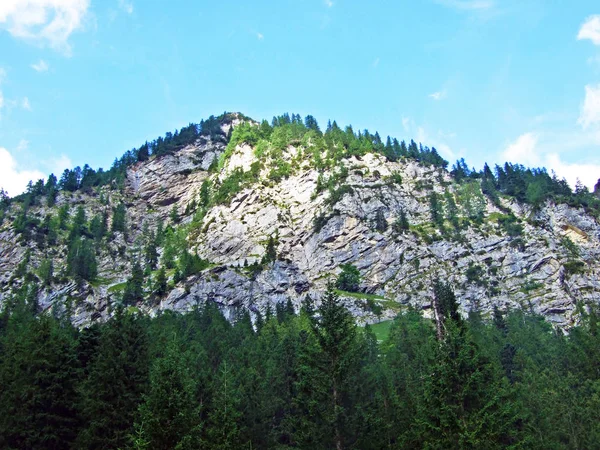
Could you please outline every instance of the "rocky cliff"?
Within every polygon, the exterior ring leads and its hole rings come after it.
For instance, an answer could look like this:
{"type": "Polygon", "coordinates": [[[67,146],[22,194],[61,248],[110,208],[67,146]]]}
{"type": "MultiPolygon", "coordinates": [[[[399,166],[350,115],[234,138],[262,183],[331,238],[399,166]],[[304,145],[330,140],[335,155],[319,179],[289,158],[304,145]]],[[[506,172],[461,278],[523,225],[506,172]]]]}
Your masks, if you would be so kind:
{"type": "MultiPolygon", "coordinates": [[[[4,301],[24,285],[22,259],[28,256],[28,272],[35,274],[44,258],[51,258],[56,272],[62,274],[34,292],[41,310],[66,306],[77,324],[105,318],[121,298],[124,285],[131,275],[131,255],[143,247],[143,236],[161,221],[178,229],[185,229],[190,251],[209,263],[205,269],[170,284],[165,295],[149,295],[135,307],[153,313],[162,310],[186,310],[206,301],[217,302],[231,317],[242,309],[264,313],[268,307],[290,299],[297,308],[309,297],[317,302],[328,281],[335,279],[345,263],[359,269],[362,278],[357,293],[340,292],[358,320],[369,322],[390,318],[410,304],[429,313],[434,279],[449,280],[465,312],[476,308],[487,314],[493,307],[530,309],[565,327],[577,320],[576,305],[597,301],[600,290],[600,224],[589,211],[548,200],[536,207],[502,195],[496,202],[482,194],[478,180],[456,182],[447,170],[403,157],[394,162],[376,152],[342,158],[337,166],[317,169],[306,156],[306,143],[293,142],[285,146],[276,162],[267,160],[255,146],[242,142],[228,146],[222,140],[203,137],[174,153],[151,158],[128,167],[122,190],[107,185],[87,191],[59,192],[55,206],[49,208],[43,202],[31,208],[31,214],[40,220],[67,204],[72,212],[81,204],[88,217],[105,210],[109,220],[119,202],[126,204],[127,233],[117,232],[97,248],[98,274],[94,281],[73,280],[64,274],[68,250],[60,241],[52,247],[18,235],[12,225],[20,207],[13,204],[0,230],[0,300],[4,301]],[[202,188],[222,186],[234,173],[245,180],[225,201],[209,203],[199,212],[202,188]],[[440,200],[442,211],[455,218],[438,226],[432,218],[432,192],[440,200]],[[279,164],[289,165],[292,169],[283,178],[268,175],[279,164]],[[275,245],[276,259],[264,261],[269,240],[275,245]],[[397,226],[400,215],[405,216],[409,228],[397,226]],[[323,184],[333,180],[332,189],[323,189],[323,184]]],[[[223,134],[231,131],[224,124],[223,134]]]]}

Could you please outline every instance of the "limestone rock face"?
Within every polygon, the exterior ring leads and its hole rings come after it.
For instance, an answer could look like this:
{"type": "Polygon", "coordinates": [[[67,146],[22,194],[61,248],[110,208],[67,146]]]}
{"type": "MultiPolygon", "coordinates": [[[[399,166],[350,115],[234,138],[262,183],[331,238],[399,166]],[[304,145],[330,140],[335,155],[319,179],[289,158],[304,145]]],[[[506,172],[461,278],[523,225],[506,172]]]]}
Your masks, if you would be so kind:
{"type": "Polygon", "coordinates": [[[192,197],[193,191],[189,188],[193,186],[198,187],[207,176],[206,172],[215,159],[223,152],[225,145],[221,143],[204,142],[194,146],[188,146],[174,154],[153,159],[147,162],[135,164],[127,173],[127,179],[129,191],[134,197],[139,197],[143,204],[155,207],[163,207],[186,202],[192,197]]]}
{"type": "MultiPolygon", "coordinates": [[[[392,317],[410,304],[426,311],[431,303],[433,279],[450,281],[465,313],[474,308],[487,313],[493,308],[527,308],[544,315],[561,327],[567,327],[576,321],[575,302],[596,302],[600,291],[600,226],[594,217],[563,204],[548,203],[535,210],[503,197],[501,210],[481,196],[484,219],[480,224],[472,222],[458,231],[443,234],[432,226],[429,198],[432,192],[455,195],[460,210],[470,207],[460,203],[459,187],[446,171],[407,160],[393,163],[371,153],[363,157],[346,159],[345,193],[333,203],[327,190],[317,192],[319,177],[331,177],[301,164],[289,177],[275,183],[261,174],[227,204],[212,206],[188,239],[191,250],[211,264],[209,268],[178,283],[162,298],[152,298],[138,307],[152,314],[167,309],[183,311],[208,301],[216,302],[231,319],[242,310],[264,313],[268,307],[290,299],[297,309],[309,298],[318,303],[328,282],[335,279],[344,263],[358,267],[362,279],[359,293],[341,295],[359,321],[370,322],[392,317]],[[497,219],[509,211],[517,217],[524,231],[518,236],[508,236],[497,219]],[[264,256],[269,238],[275,239],[277,259],[254,269],[264,256]],[[411,226],[406,232],[395,231],[392,225],[403,210],[411,226]],[[577,254],[565,244],[567,238],[576,246],[577,254]],[[579,269],[571,269],[575,260],[579,269]]],[[[154,228],[159,218],[168,224],[173,207],[178,214],[180,227],[191,222],[202,183],[208,179],[220,183],[238,168],[247,173],[256,159],[253,148],[245,144],[237,147],[218,174],[207,171],[225,150],[225,143],[203,139],[172,154],[148,160],[128,168],[124,193],[104,187],[97,193],[61,193],[57,204],[83,205],[88,216],[106,210],[110,218],[113,206],[123,200],[127,206],[128,235],[117,233],[99,252],[99,282],[78,284],[59,276],[54,284],[41,289],[38,299],[41,309],[66,308],[78,325],[108,317],[130,273],[129,257],[138,245],[144,227],[154,228]]],[[[0,302],[21,285],[13,275],[28,248],[31,252],[30,267],[33,273],[49,251],[60,273],[67,259],[64,245],[48,250],[17,236],[8,221],[0,229],[0,302]]],[[[49,211],[41,204],[34,211],[41,219],[49,211]]],[[[297,153],[291,146],[283,156],[291,160],[297,153]]]]}

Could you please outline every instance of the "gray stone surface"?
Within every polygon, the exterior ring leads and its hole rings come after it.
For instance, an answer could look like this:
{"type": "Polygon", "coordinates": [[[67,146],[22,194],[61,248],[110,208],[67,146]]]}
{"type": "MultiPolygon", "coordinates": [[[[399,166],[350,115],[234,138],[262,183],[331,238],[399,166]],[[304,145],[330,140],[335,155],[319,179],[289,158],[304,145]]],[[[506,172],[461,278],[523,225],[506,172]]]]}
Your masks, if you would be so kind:
{"type": "MultiPolygon", "coordinates": [[[[360,160],[353,158],[343,161],[350,173],[346,182],[353,190],[332,207],[327,206],[328,191],[315,195],[318,172],[307,167],[301,168],[292,176],[276,184],[261,180],[238,194],[229,205],[214,206],[204,217],[202,231],[191,236],[190,247],[214,266],[182,282],[163,299],[140,307],[153,314],[163,309],[186,310],[207,301],[215,301],[232,317],[239,308],[264,312],[268,306],[291,299],[298,309],[309,294],[317,303],[327,283],[338,275],[341,264],[354,264],[362,274],[361,292],[376,295],[370,299],[384,307],[383,317],[392,317],[408,304],[427,309],[432,295],[432,281],[437,278],[452,283],[464,312],[476,307],[488,313],[492,307],[531,308],[563,327],[574,323],[576,301],[598,301],[599,289],[600,224],[582,210],[548,202],[537,211],[503,198],[502,203],[523,222],[522,246],[506,235],[489,215],[500,211],[488,201],[484,224],[461,231],[461,239],[445,240],[431,228],[427,184],[440,194],[458,189],[448,173],[410,161],[391,163],[376,155],[367,155],[360,160]],[[401,208],[405,211],[414,230],[397,236],[390,227],[382,233],[375,229],[375,218],[380,210],[390,226],[401,208]],[[244,267],[262,259],[268,237],[278,235],[277,260],[253,278],[244,267]],[[578,246],[585,269],[581,274],[567,274],[564,265],[571,257],[560,241],[567,236],[578,246]],[[470,263],[482,267],[486,285],[469,282],[465,274],[470,263]],[[313,221],[321,213],[332,216],[318,233],[314,231],[313,221]],[[386,179],[392,172],[402,175],[400,186],[386,179]],[[428,243],[417,230],[419,226],[434,239],[428,243]]],[[[100,284],[75,286],[72,282],[54,285],[40,294],[40,304],[45,310],[69,298],[74,322],[81,324],[105,318],[119,295],[117,287],[126,280],[130,272],[127,256],[134,248],[145,222],[151,229],[159,218],[167,221],[174,204],[184,224],[192,220],[189,206],[198,195],[203,180],[222,177],[238,166],[248,171],[255,157],[249,145],[239,146],[221,174],[209,174],[206,169],[224,150],[224,144],[202,140],[171,155],[136,164],[128,170],[125,196],[103,188],[103,195],[111,200],[107,206],[100,203],[98,194],[62,193],[57,203],[84,204],[88,217],[125,200],[131,230],[126,238],[118,233],[99,258],[100,284]]],[[[37,267],[46,251],[31,243],[20,242],[7,223],[0,230],[0,301],[9,294],[10,278],[27,248],[32,249],[32,270],[37,267]]],[[[366,296],[344,298],[360,321],[375,321],[366,296]]],[[[59,247],[51,250],[58,273],[65,267],[66,249],[59,247]]],[[[47,211],[42,204],[36,211],[41,218],[47,211]]],[[[297,150],[289,148],[289,159],[297,150]]]]}

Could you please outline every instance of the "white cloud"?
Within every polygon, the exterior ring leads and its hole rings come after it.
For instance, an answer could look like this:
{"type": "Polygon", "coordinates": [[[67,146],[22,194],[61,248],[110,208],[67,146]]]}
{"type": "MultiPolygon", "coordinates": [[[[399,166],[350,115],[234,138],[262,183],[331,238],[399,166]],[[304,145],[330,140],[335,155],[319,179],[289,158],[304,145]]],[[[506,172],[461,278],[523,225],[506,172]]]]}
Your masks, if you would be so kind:
{"type": "Polygon", "coordinates": [[[589,17],[588,17],[580,29],[577,38],[579,40],[589,39],[596,45],[600,45],[600,15],[594,15],[589,17]]]}
{"type": "Polygon", "coordinates": [[[324,0],[325,5],[329,8],[333,7],[334,6],[334,2],[331,0],[324,0]]]}
{"type": "Polygon", "coordinates": [[[57,158],[48,159],[41,162],[42,167],[50,173],[54,173],[58,178],[63,173],[65,169],[74,167],[74,165],[70,159],[66,155],[62,154],[57,158]]]}
{"type": "Polygon", "coordinates": [[[445,99],[447,95],[446,91],[445,90],[443,91],[438,91],[433,93],[429,95],[429,97],[436,101],[439,101],[445,99]]]}
{"type": "Polygon", "coordinates": [[[264,40],[264,35],[262,33],[258,32],[257,31],[256,35],[259,41],[260,40],[264,40]]]}
{"type": "Polygon", "coordinates": [[[436,0],[436,3],[448,7],[460,10],[487,10],[492,8],[496,5],[493,0],[436,0]]]}
{"type": "Polygon", "coordinates": [[[546,166],[548,170],[554,170],[559,178],[565,178],[573,188],[575,186],[578,179],[591,190],[592,190],[600,177],[600,165],[596,164],[591,164],[567,163],[561,160],[558,154],[549,154],[546,158],[546,166]]]}
{"type": "Polygon", "coordinates": [[[41,60],[37,63],[35,63],[31,65],[31,68],[38,72],[46,72],[49,68],[48,64],[43,60],[41,60]]]}
{"type": "Polygon", "coordinates": [[[14,196],[19,194],[25,191],[28,181],[31,180],[35,182],[36,180],[45,178],[44,174],[37,170],[21,170],[18,166],[17,162],[8,150],[0,146],[0,187],[7,191],[9,195],[14,196]]]}
{"type": "Polygon", "coordinates": [[[380,58],[378,57],[376,57],[372,64],[373,68],[379,67],[378,66],[380,62],[380,58]]]}
{"type": "Polygon", "coordinates": [[[436,133],[432,133],[423,126],[418,126],[415,121],[408,117],[402,117],[402,125],[407,136],[410,139],[414,139],[416,143],[421,143],[425,146],[436,149],[442,157],[451,162],[462,156],[463,151],[455,152],[448,142],[457,136],[454,132],[447,133],[440,130],[436,133]]]}
{"type": "Polygon", "coordinates": [[[0,27],[6,29],[13,37],[20,38],[43,45],[48,45],[53,48],[69,55],[71,50],[68,39],[73,32],[83,27],[83,22],[91,0],[1,0],[0,5],[0,27]]]}
{"type": "Polygon", "coordinates": [[[0,108],[1,110],[4,106],[4,98],[1,90],[0,93],[0,108]]]}
{"type": "Polygon", "coordinates": [[[128,14],[132,14],[134,10],[134,7],[132,2],[125,0],[119,0],[119,8],[128,14]]]}
{"type": "Polygon", "coordinates": [[[538,166],[541,161],[540,156],[536,153],[537,151],[538,135],[534,133],[527,133],[518,137],[516,141],[507,147],[502,154],[502,158],[506,161],[522,164],[528,166],[538,166]]]}
{"type": "Polygon", "coordinates": [[[596,85],[597,86],[588,85],[584,88],[586,92],[584,102],[582,106],[580,116],[578,122],[585,129],[592,125],[596,125],[600,124],[600,84],[596,85]]]}
{"type": "Polygon", "coordinates": [[[22,108],[28,111],[30,111],[32,110],[28,97],[24,97],[21,103],[22,108]]]}
{"type": "Polygon", "coordinates": [[[416,134],[415,141],[431,148],[435,148],[442,157],[451,162],[457,159],[457,155],[452,149],[449,144],[445,142],[443,137],[445,133],[439,132],[437,136],[431,135],[422,127],[418,127],[416,134]]]}
{"type": "Polygon", "coordinates": [[[570,163],[563,161],[557,152],[546,150],[551,147],[550,141],[556,138],[556,136],[543,136],[537,133],[529,132],[520,136],[504,150],[501,155],[501,162],[508,161],[514,163],[522,164],[528,167],[545,167],[549,172],[554,171],[560,179],[565,178],[570,185],[574,188],[578,179],[585,185],[592,189],[600,177],[600,165],[593,162],[579,163],[570,163]]]}

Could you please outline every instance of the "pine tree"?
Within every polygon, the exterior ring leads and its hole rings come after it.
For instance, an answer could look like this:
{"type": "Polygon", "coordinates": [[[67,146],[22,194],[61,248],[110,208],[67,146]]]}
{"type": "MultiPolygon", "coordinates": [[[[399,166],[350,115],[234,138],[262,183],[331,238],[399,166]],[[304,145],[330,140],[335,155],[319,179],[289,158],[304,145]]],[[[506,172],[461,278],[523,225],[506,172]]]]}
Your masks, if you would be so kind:
{"type": "Polygon", "coordinates": [[[139,263],[136,258],[132,266],[132,276],[127,280],[123,295],[123,305],[130,306],[142,301],[144,296],[143,283],[144,285],[144,273],[139,263]]]}
{"type": "Polygon", "coordinates": [[[154,291],[159,297],[164,295],[167,290],[167,279],[165,270],[162,266],[158,271],[156,275],[154,286],[154,291]]]}
{"type": "Polygon", "coordinates": [[[359,270],[354,266],[350,264],[344,264],[340,266],[341,270],[336,281],[336,286],[338,289],[350,292],[358,292],[361,279],[359,270]]]}
{"type": "Polygon", "coordinates": [[[241,414],[238,408],[240,400],[239,396],[239,392],[232,373],[231,366],[227,361],[224,361],[219,370],[219,375],[215,381],[213,399],[210,406],[207,434],[206,440],[209,448],[220,450],[232,450],[240,447],[239,438],[240,431],[239,426],[239,422],[241,414]]]}
{"type": "Polygon", "coordinates": [[[180,343],[174,339],[167,345],[164,355],[154,360],[149,375],[149,388],[139,409],[139,428],[148,445],[151,449],[196,449],[202,447],[201,436],[202,427],[201,416],[201,407],[196,398],[198,388],[197,383],[190,370],[190,363],[187,359],[180,343]]]}
{"type": "Polygon", "coordinates": [[[81,386],[82,408],[85,424],[78,438],[78,448],[95,448],[102,449],[123,448],[127,445],[138,407],[141,403],[148,384],[148,337],[144,320],[132,314],[126,314],[121,310],[117,310],[115,316],[102,328],[96,354],[89,366],[88,375],[81,386]]]}
{"type": "Polygon", "coordinates": [[[402,234],[410,229],[408,220],[405,211],[402,207],[398,212],[397,216],[392,225],[393,231],[398,234],[402,234]]]}
{"type": "Polygon", "coordinates": [[[302,414],[296,425],[298,429],[293,437],[301,447],[343,449],[345,439],[351,434],[348,429],[349,418],[352,413],[351,409],[346,409],[349,399],[350,383],[358,369],[358,360],[356,333],[356,327],[350,313],[341,303],[331,283],[324,296],[316,318],[312,325],[313,340],[309,335],[301,339],[300,362],[297,387],[299,394],[296,403],[302,414]]]}
{"type": "Polygon", "coordinates": [[[158,253],[156,243],[156,238],[153,232],[150,232],[147,238],[147,242],[145,250],[145,262],[147,266],[151,270],[155,270],[157,266],[158,262],[158,253]]]}
{"type": "Polygon", "coordinates": [[[0,448],[70,448],[75,438],[78,425],[75,385],[78,369],[75,354],[75,332],[68,322],[61,322],[45,314],[36,319],[23,302],[19,302],[2,334],[0,364],[0,448]]]}
{"type": "Polygon", "coordinates": [[[121,232],[126,233],[126,208],[123,202],[118,204],[113,210],[113,214],[111,228],[112,232],[121,232]]]}
{"type": "Polygon", "coordinates": [[[77,279],[81,279],[89,281],[93,281],[97,275],[97,264],[95,250],[90,240],[84,238],[76,237],[70,246],[67,261],[67,270],[71,275],[77,279]]]}
{"type": "Polygon", "coordinates": [[[387,230],[388,224],[384,213],[382,208],[381,208],[377,210],[375,221],[375,229],[381,233],[385,232],[387,230]]]}

